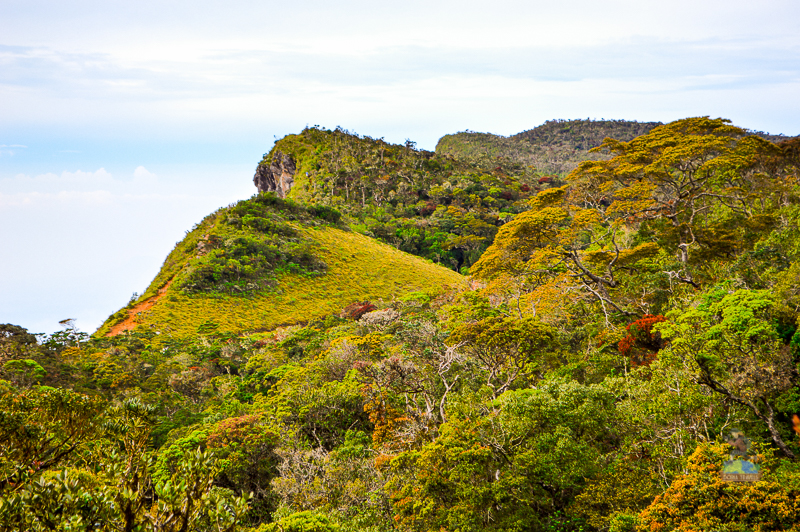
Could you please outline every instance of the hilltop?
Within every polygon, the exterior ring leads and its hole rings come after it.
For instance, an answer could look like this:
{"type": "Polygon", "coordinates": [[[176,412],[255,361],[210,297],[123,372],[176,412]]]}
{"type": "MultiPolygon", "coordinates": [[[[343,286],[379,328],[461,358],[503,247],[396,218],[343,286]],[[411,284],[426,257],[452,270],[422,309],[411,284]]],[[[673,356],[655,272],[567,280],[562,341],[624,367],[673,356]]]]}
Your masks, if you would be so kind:
{"type": "Polygon", "coordinates": [[[588,152],[610,135],[626,142],[654,129],[659,123],[622,121],[555,120],[510,137],[468,132],[442,137],[435,152],[417,150],[412,141],[400,146],[339,129],[331,130],[314,127],[280,139],[258,164],[253,181],[260,194],[209,215],[178,243],[145,293],[109,318],[98,331],[98,335],[114,335],[141,327],[169,331],[184,336],[203,330],[240,334],[304,322],[337,312],[355,301],[372,299],[390,301],[408,292],[442,293],[444,287],[462,284],[457,272],[466,273],[493,243],[503,224],[530,209],[529,201],[539,192],[563,184],[562,175],[540,176],[541,167],[565,171],[585,160],[606,160],[609,154],[588,152]],[[539,161],[535,172],[527,163],[539,161]]]}
{"type": "Polygon", "coordinates": [[[589,153],[590,149],[600,145],[606,137],[628,141],[651,130],[661,122],[641,122],[621,120],[550,120],[539,126],[508,137],[486,133],[480,133],[468,131],[444,136],[437,142],[436,153],[442,155],[450,155],[458,159],[486,165],[498,160],[507,160],[530,168],[536,173],[542,175],[565,175],[586,160],[601,160],[604,154],[589,153]]]}
{"type": "Polygon", "coordinates": [[[359,136],[342,129],[329,130],[314,127],[278,140],[258,165],[254,181],[260,191],[271,192],[299,202],[330,207],[344,214],[344,219],[353,230],[387,243],[405,252],[426,258],[456,270],[470,267],[491,243],[503,220],[527,209],[527,200],[542,187],[516,163],[499,164],[486,168],[424,150],[417,150],[411,141],[403,145],[390,144],[381,139],[359,136]]]}

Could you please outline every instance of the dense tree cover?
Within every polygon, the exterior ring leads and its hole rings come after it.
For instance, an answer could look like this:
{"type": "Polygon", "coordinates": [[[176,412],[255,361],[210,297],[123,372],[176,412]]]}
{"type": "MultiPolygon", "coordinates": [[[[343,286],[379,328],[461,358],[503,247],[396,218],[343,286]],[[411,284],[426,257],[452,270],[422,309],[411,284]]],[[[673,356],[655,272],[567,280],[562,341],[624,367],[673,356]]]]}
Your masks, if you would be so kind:
{"type": "Polygon", "coordinates": [[[470,266],[491,243],[498,227],[504,219],[525,209],[524,200],[540,185],[520,165],[507,160],[487,167],[479,167],[423,150],[416,150],[413,141],[399,146],[381,140],[358,136],[343,129],[327,130],[314,127],[279,140],[260,164],[269,165],[274,158],[289,155],[295,163],[294,185],[288,196],[303,202],[333,207],[347,216],[350,227],[388,243],[404,251],[427,258],[457,270],[470,266]]]}
{"type": "MultiPolygon", "coordinates": [[[[0,326],[0,530],[165,530],[336,531],[548,531],[797,530],[800,441],[790,422],[800,410],[800,179],[791,147],[777,147],[723,121],[698,118],[660,126],[629,142],[605,141],[612,157],[579,166],[562,185],[520,200],[474,267],[472,289],[439,294],[412,293],[393,301],[356,301],[337,315],[263,332],[236,335],[203,325],[190,338],[145,328],[110,337],[87,337],[72,328],[48,337],[35,337],[17,325],[0,326]],[[762,480],[745,484],[722,482],[720,473],[732,429],[746,431],[761,467],[762,480]]],[[[237,231],[249,215],[271,221],[258,202],[219,219],[237,231]]],[[[363,211],[347,211],[340,181],[334,202],[357,225],[363,211]]],[[[311,130],[302,134],[348,140],[346,134],[311,130]]]]}
{"type": "Polygon", "coordinates": [[[213,486],[219,464],[209,453],[198,450],[187,453],[165,466],[157,462],[150,445],[151,422],[146,418],[152,409],[136,399],[124,400],[115,406],[106,405],[102,400],[68,390],[43,387],[18,392],[6,387],[2,396],[0,429],[0,531],[92,530],[147,531],[216,530],[220,532],[234,530],[247,506],[247,496],[235,497],[232,491],[213,486]]]}

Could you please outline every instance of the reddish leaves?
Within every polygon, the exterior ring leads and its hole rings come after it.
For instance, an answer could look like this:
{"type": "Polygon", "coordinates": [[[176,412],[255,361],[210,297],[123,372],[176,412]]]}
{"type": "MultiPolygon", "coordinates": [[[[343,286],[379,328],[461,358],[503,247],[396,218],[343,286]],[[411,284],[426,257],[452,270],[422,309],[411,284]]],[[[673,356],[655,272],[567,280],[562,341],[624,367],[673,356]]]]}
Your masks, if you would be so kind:
{"type": "Polygon", "coordinates": [[[633,322],[626,327],[629,334],[618,343],[618,350],[622,355],[630,358],[632,366],[637,366],[648,365],[652,362],[663,345],[663,341],[660,334],[652,330],[653,326],[658,323],[666,321],[666,318],[662,315],[655,315],[647,314],[642,318],[633,322]]]}
{"type": "Polygon", "coordinates": [[[367,300],[363,302],[355,302],[344,308],[341,314],[341,317],[356,320],[360,319],[365,314],[377,310],[377,307],[367,300]]]}

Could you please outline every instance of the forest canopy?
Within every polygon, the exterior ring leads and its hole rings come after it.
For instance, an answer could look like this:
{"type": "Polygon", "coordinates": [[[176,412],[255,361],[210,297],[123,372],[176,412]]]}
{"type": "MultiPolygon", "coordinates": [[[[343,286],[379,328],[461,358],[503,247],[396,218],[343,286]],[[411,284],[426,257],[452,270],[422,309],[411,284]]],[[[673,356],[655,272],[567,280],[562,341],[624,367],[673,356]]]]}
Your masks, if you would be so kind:
{"type": "MultiPolygon", "coordinates": [[[[178,312],[180,302],[202,303],[209,314],[190,334],[143,319],[116,335],[107,327],[90,336],[65,321],[63,332],[38,336],[17,325],[0,325],[0,531],[77,530],[142,531],[356,532],[799,530],[800,472],[800,171],[796,140],[765,139],[722,119],[701,117],[625,129],[636,134],[597,141],[595,155],[554,176],[505,155],[494,166],[462,156],[426,152],[338,130],[310,128],[277,142],[266,162],[279,151],[296,164],[294,187],[286,198],[268,192],[216,212],[178,245],[148,296],[162,317],[178,312]],[[213,313],[279,297],[293,279],[336,284],[338,262],[354,264],[356,254],[323,250],[313,235],[366,235],[469,276],[467,282],[379,298],[355,297],[336,311],[258,329],[249,322],[238,329],[213,313]],[[757,468],[758,481],[723,481],[722,464],[739,460],[757,468]]],[[[404,272],[358,269],[362,285],[379,276],[399,286],[404,272]]],[[[459,276],[429,262],[428,275],[459,276]]]]}

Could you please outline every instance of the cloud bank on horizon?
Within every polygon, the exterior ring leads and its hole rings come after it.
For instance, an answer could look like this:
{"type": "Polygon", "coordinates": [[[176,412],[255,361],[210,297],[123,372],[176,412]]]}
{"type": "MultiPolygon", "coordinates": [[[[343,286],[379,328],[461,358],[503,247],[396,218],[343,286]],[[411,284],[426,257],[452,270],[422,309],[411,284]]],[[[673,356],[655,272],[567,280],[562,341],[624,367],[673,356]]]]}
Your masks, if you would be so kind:
{"type": "Polygon", "coordinates": [[[0,9],[0,109],[4,115],[3,143],[33,144],[11,138],[68,137],[70,130],[82,136],[134,140],[143,135],[168,141],[178,134],[184,140],[246,139],[265,130],[280,136],[306,124],[338,125],[401,141],[408,135],[430,149],[441,134],[465,128],[511,134],[553,118],[599,117],[668,120],[701,114],[729,117],[740,124],[777,133],[797,134],[798,105],[792,101],[800,86],[800,37],[794,25],[800,17],[800,4],[793,1],[679,1],[649,5],[630,1],[506,2],[406,2],[390,4],[361,1],[329,2],[139,2],[130,5],[93,1],[67,2],[7,0],[0,9]]]}
{"type": "Polygon", "coordinates": [[[10,321],[37,330],[53,330],[59,318],[86,316],[78,324],[89,331],[152,278],[175,239],[212,209],[250,194],[252,168],[275,139],[310,124],[345,128],[398,143],[409,137],[430,150],[442,134],[467,129],[510,135],[554,118],[616,118],[665,121],[703,114],[731,118],[737,125],[773,133],[800,134],[800,34],[796,30],[800,4],[792,0],[645,3],[632,1],[498,2],[410,1],[390,4],[361,1],[327,2],[170,2],[145,0],[126,4],[96,1],[4,0],[0,8],[0,235],[11,246],[0,267],[0,322],[10,321]]]}

